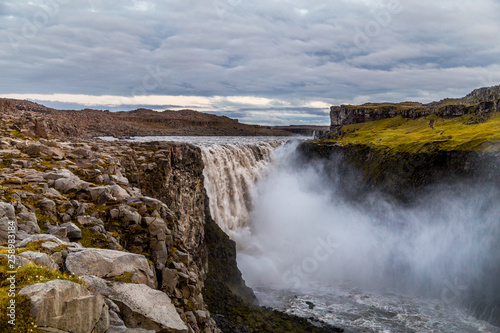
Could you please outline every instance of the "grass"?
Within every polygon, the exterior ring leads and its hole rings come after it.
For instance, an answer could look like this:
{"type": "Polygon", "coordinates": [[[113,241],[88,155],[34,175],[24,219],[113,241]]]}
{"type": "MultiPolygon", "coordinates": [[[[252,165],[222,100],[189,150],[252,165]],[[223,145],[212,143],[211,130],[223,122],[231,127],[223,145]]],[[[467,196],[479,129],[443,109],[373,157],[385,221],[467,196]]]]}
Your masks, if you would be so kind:
{"type": "Polygon", "coordinates": [[[488,119],[478,121],[474,115],[466,115],[451,119],[445,119],[434,115],[413,119],[404,118],[400,116],[376,121],[345,126],[343,127],[339,138],[322,141],[323,142],[337,143],[345,145],[368,145],[383,151],[397,152],[418,153],[430,152],[439,150],[448,151],[456,150],[461,151],[474,151],[483,152],[500,151],[500,113],[495,113],[488,119]]]}
{"type": "Polygon", "coordinates": [[[6,309],[10,301],[9,294],[10,284],[7,278],[11,277],[8,266],[8,262],[6,258],[2,257],[0,259],[0,307],[3,309],[0,312],[0,333],[6,332],[16,332],[23,333],[32,332],[36,333],[41,332],[37,327],[33,318],[30,314],[30,299],[23,295],[18,294],[19,290],[26,286],[37,283],[43,283],[57,279],[68,280],[82,285],[82,281],[79,278],[61,273],[57,271],[48,269],[44,267],[36,265],[29,265],[19,268],[15,276],[15,289],[16,311],[15,326],[8,325],[8,319],[6,309]]]}

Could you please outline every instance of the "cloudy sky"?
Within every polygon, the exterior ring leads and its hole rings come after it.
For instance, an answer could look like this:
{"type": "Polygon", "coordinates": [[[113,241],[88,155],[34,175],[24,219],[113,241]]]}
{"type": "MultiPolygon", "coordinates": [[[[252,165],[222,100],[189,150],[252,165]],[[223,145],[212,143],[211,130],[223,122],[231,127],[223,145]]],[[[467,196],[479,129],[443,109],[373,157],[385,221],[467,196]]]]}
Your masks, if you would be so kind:
{"type": "Polygon", "coordinates": [[[144,106],[158,110],[189,108],[238,118],[242,122],[264,124],[328,124],[328,106],[344,103],[357,104],[366,102],[407,101],[429,102],[447,97],[461,97],[477,87],[500,84],[500,0],[280,0],[150,0],[1,0],[0,5],[0,96],[34,100],[52,107],[78,109],[87,107],[114,110],[128,110],[144,106]]]}

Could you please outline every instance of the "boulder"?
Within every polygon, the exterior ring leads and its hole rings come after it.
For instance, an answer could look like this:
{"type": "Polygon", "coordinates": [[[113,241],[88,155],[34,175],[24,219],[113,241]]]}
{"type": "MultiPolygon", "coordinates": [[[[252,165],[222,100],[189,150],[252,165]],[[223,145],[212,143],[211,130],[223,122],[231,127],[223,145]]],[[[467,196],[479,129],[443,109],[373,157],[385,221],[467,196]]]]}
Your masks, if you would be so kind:
{"type": "Polygon", "coordinates": [[[0,218],[6,217],[11,220],[15,220],[16,219],[15,210],[13,206],[9,203],[4,202],[0,202],[0,218]]]}
{"type": "Polygon", "coordinates": [[[91,216],[77,216],[76,219],[77,223],[78,223],[81,225],[94,224],[103,226],[104,224],[102,220],[91,216]]]}
{"type": "Polygon", "coordinates": [[[45,234],[38,234],[30,236],[26,239],[25,239],[17,244],[16,245],[17,249],[18,248],[26,247],[28,244],[41,240],[54,242],[60,245],[66,245],[70,247],[77,248],[82,248],[82,245],[78,243],[64,241],[53,235],[45,234]]]}
{"type": "Polygon", "coordinates": [[[21,256],[16,255],[0,254],[0,257],[3,257],[9,259],[14,259],[14,265],[17,267],[22,267],[24,266],[33,264],[34,263],[30,260],[21,256]]]}
{"type": "Polygon", "coordinates": [[[43,211],[49,214],[55,214],[56,212],[56,205],[54,201],[46,198],[45,198],[39,202],[39,205],[42,210],[43,211]]]}
{"type": "Polygon", "coordinates": [[[18,294],[25,295],[31,299],[31,308],[30,313],[35,318],[35,322],[39,328],[52,328],[64,331],[76,333],[90,333],[88,332],[105,333],[109,326],[109,316],[106,323],[106,318],[102,318],[104,314],[108,312],[103,297],[99,294],[92,294],[83,286],[70,281],[62,280],[55,280],[45,283],[38,283],[22,288],[18,294]]]}
{"type": "Polygon", "coordinates": [[[17,215],[18,221],[18,228],[28,233],[29,234],[36,234],[40,233],[40,229],[37,220],[36,215],[33,213],[20,213],[17,215]]]}
{"type": "Polygon", "coordinates": [[[31,157],[46,156],[50,156],[54,158],[59,160],[64,159],[65,155],[64,151],[56,147],[49,147],[44,145],[38,144],[31,144],[29,145],[23,149],[23,152],[31,156],[31,157]]]}
{"type": "Polygon", "coordinates": [[[90,194],[93,201],[99,204],[103,204],[109,201],[118,202],[122,202],[131,196],[127,192],[127,191],[122,188],[118,185],[109,185],[107,186],[102,186],[89,188],[90,194]]]}
{"type": "Polygon", "coordinates": [[[140,214],[133,208],[129,206],[125,205],[122,205],[118,207],[119,213],[119,217],[125,222],[129,223],[138,224],[140,223],[142,218],[140,214]]]}
{"type": "Polygon", "coordinates": [[[77,177],[73,178],[61,178],[54,181],[54,188],[58,190],[63,193],[67,193],[76,192],[82,189],[85,182],[82,181],[77,177]]]}
{"type": "Polygon", "coordinates": [[[56,236],[62,239],[67,238],[72,241],[81,239],[82,235],[81,234],[81,230],[74,223],[68,222],[60,225],[51,227],[47,232],[48,233],[56,236]]]}
{"type": "Polygon", "coordinates": [[[21,256],[28,259],[32,261],[38,265],[46,267],[52,270],[58,270],[59,268],[58,266],[51,257],[44,253],[30,251],[27,251],[20,253],[20,257],[21,256]]]}
{"type": "Polygon", "coordinates": [[[126,273],[132,273],[131,282],[142,283],[154,288],[156,287],[156,281],[154,272],[150,267],[146,257],[137,254],[113,250],[90,248],[87,248],[70,252],[66,259],[66,267],[69,272],[78,276],[89,275],[93,275],[104,278],[110,278],[124,275],[126,273]]]}
{"type": "Polygon", "coordinates": [[[98,292],[113,301],[119,307],[124,322],[127,327],[134,328],[141,328],[158,332],[168,332],[187,333],[188,329],[185,323],[183,322],[171,300],[165,293],[151,288],[143,284],[137,284],[108,282],[102,279],[92,276],[84,276],[82,279],[90,289],[98,292]]]}

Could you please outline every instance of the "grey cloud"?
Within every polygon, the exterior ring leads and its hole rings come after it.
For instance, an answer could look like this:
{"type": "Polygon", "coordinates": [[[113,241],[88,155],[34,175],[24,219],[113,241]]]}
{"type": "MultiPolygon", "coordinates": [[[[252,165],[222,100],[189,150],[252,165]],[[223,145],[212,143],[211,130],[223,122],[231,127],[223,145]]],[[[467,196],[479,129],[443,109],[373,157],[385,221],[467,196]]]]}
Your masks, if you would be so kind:
{"type": "MultiPolygon", "coordinates": [[[[137,94],[212,96],[248,95],[289,100],[333,101],[395,101],[411,99],[427,102],[429,98],[457,97],[487,82],[500,83],[500,26],[498,19],[500,4],[492,0],[483,0],[458,2],[449,0],[412,2],[401,0],[401,12],[387,15],[391,1],[245,1],[235,0],[193,1],[140,1],[66,0],[34,36],[22,39],[15,52],[9,39],[13,34],[23,37],[23,28],[49,1],[5,0],[0,6],[0,53],[0,93],[61,93],[129,96],[137,94]],[[157,72],[154,80],[144,89],[144,82],[152,69],[157,72]]],[[[271,114],[278,110],[268,109],[269,119],[276,119],[271,114]]],[[[257,115],[249,113],[249,119],[257,115]]]]}

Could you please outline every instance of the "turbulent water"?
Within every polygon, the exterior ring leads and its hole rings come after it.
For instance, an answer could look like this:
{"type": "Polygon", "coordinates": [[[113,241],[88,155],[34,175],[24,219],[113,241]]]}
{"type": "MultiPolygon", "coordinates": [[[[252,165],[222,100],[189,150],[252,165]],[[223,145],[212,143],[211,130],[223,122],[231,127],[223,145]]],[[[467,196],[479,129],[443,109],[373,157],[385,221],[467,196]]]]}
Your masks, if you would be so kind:
{"type": "Polygon", "coordinates": [[[205,180],[205,187],[210,198],[210,207],[211,215],[221,228],[238,244],[244,244],[246,239],[251,235],[251,225],[250,216],[255,198],[255,185],[259,179],[263,178],[273,160],[275,148],[283,144],[283,139],[255,144],[243,144],[239,143],[225,144],[204,144],[200,146],[205,164],[204,174],[205,180]]]}
{"type": "MultiPolygon", "coordinates": [[[[319,163],[297,163],[296,143],[284,138],[221,138],[179,137],[176,141],[190,142],[201,148],[205,165],[205,186],[210,199],[211,213],[217,223],[238,244],[238,263],[246,281],[255,290],[261,304],[345,328],[349,332],[500,332],[498,328],[471,316],[465,298],[472,293],[487,295],[498,286],[497,275],[485,280],[482,274],[487,264],[495,259],[500,231],[499,189],[471,184],[459,184],[433,189],[409,207],[402,207],[374,194],[355,204],[341,197],[334,175],[324,176],[335,171],[319,163]]],[[[486,311],[480,318],[492,322],[492,313],[486,311]]]]}

